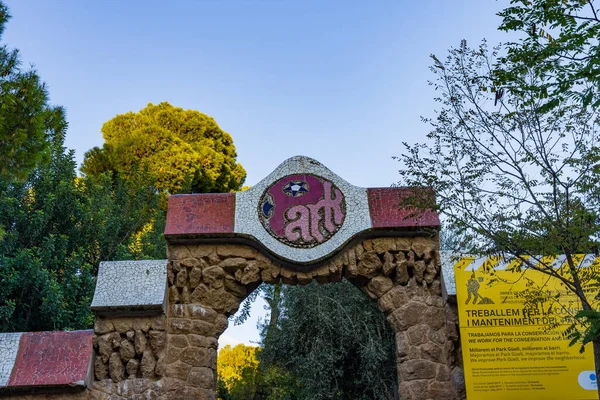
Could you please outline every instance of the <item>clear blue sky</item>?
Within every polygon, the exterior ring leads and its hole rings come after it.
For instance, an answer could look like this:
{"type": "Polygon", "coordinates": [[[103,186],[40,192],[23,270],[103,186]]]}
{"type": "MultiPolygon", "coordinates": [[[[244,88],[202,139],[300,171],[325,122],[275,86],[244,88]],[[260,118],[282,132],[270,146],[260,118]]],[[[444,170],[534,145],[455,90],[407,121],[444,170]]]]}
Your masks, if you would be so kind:
{"type": "MultiPolygon", "coordinates": [[[[148,102],[167,101],[176,106],[199,110],[214,117],[221,127],[233,136],[239,159],[248,172],[247,184],[253,185],[285,159],[298,154],[314,157],[356,186],[388,186],[398,180],[398,163],[390,158],[403,152],[401,143],[423,140],[429,128],[420,121],[420,116],[434,116],[433,90],[428,85],[431,52],[445,58],[447,49],[465,39],[474,45],[486,37],[492,45],[507,38],[496,30],[500,20],[495,15],[507,1],[387,0],[357,1],[265,0],[177,1],[7,0],[12,16],[2,42],[19,49],[25,64],[33,63],[48,86],[52,102],[66,107],[69,124],[66,146],[75,149],[79,163],[88,149],[102,144],[101,124],[119,113],[141,110],[148,102]]],[[[228,335],[244,342],[257,336],[251,320],[247,326],[228,331],[228,335]]],[[[254,313],[255,318],[263,313],[261,304],[254,313]]]]}

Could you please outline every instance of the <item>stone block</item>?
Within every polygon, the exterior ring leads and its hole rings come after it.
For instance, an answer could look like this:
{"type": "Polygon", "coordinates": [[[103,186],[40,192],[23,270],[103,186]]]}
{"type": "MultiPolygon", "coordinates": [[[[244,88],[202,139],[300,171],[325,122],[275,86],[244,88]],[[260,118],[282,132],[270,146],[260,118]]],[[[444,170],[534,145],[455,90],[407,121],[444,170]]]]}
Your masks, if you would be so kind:
{"type": "Polygon", "coordinates": [[[191,332],[197,335],[206,336],[213,336],[216,332],[216,328],[214,324],[205,321],[199,320],[192,320],[191,323],[191,327],[190,332],[191,332]]]}
{"type": "Polygon", "coordinates": [[[129,330],[133,329],[133,318],[129,318],[125,317],[127,318],[116,318],[112,319],[112,321],[116,331],[120,333],[125,333],[129,330]]]}
{"type": "Polygon", "coordinates": [[[121,360],[121,358],[118,352],[113,352],[109,359],[109,374],[111,379],[115,382],[119,382],[125,379],[125,369],[121,360]]]}
{"type": "Polygon", "coordinates": [[[208,284],[209,284],[211,288],[216,289],[223,287],[224,271],[221,267],[217,266],[211,266],[203,269],[203,281],[208,284]]]}
{"type": "Polygon", "coordinates": [[[148,333],[148,337],[151,349],[155,354],[159,354],[164,348],[166,343],[166,337],[167,335],[165,331],[160,331],[150,330],[148,333]]]}
{"type": "Polygon", "coordinates": [[[412,359],[405,361],[398,366],[399,370],[399,381],[406,381],[426,379],[432,379],[436,377],[437,371],[437,363],[432,362],[427,360],[419,360],[412,359]]]}
{"type": "Polygon", "coordinates": [[[141,330],[142,332],[146,332],[150,329],[151,325],[151,321],[149,317],[135,317],[133,321],[133,329],[136,330],[141,330]]]}
{"type": "Polygon", "coordinates": [[[196,367],[192,368],[189,374],[188,381],[192,386],[198,387],[206,389],[214,389],[215,381],[214,371],[210,368],[204,367],[196,367]]]}
{"type": "Polygon", "coordinates": [[[128,377],[135,377],[138,371],[139,367],[139,361],[135,359],[131,359],[127,362],[126,366],[126,370],[128,377]]]}
{"type": "Polygon", "coordinates": [[[259,266],[260,263],[257,261],[249,261],[246,266],[235,271],[235,279],[243,285],[247,285],[253,283],[261,281],[261,270],[259,266]]]}
{"type": "Polygon", "coordinates": [[[171,334],[173,335],[168,335],[168,345],[176,348],[184,348],[188,346],[189,345],[188,340],[188,335],[179,335],[171,334]]]}
{"type": "Polygon", "coordinates": [[[218,314],[211,308],[207,307],[197,304],[191,304],[187,305],[190,318],[194,319],[198,319],[209,322],[214,322],[218,314]]]}
{"type": "Polygon", "coordinates": [[[388,291],[379,298],[378,303],[379,308],[387,315],[408,302],[408,298],[406,294],[406,290],[404,286],[395,286],[388,291]]]}
{"type": "Polygon", "coordinates": [[[94,326],[94,332],[99,335],[102,335],[113,331],[114,329],[113,323],[112,323],[110,319],[107,319],[98,317],[95,319],[94,326]]]}
{"type": "Polygon", "coordinates": [[[456,396],[451,382],[449,381],[434,381],[429,383],[428,394],[429,398],[437,399],[442,400],[455,400],[456,396]]]}
{"type": "Polygon", "coordinates": [[[379,276],[372,278],[368,285],[368,289],[373,293],[374,293],[377,299],[382,296],[389,291],[393,287],[393,283],[391,279],[385,276],[379,276]]]}
{"type": "Polygon", "coordinates": [[[122,361],[126,362],[133,358],[136,354],[134,345],[128,340],[125,339],[121,341],[120,349],[119,351],[122,361]]]}
{"type": "Polygon", "coordinates": [[[143,354],[143,353],[146,349],[147,339],[145,334],[140,330],[139,330],[135,332],[134,342],[135,352],[139,355],[143,354]]]}
{"type": "Polygon", "coordinates": [[[237,270],[245,268],[248,263],[248,262],[245,258],[237,257],[235,258],[228,258],[220,262],[219,267],[222,267],[221,268],[229,273],[235,273],[237,270]]]}
{"type": "Polygon", "coordinates": [[[382,268],[383,264],[375,251],[370,251],[363,254],[357,266],[359,275],[369,278],[376,276],[382,268]]]}
{"type": "Polygon", "coordinates": [[[165,375],[168,377],[179,379],[183,381],[187,381],[189,374],[191,370],[192,366],[181,361],[177,361],[166,365],[165,370],[165,375]]]}
{"type": "Polygon", "coordinates": [[[217,255],[224,258],[237,257],[248,259],[253,259],[257,257],[258,252],[254,249],[248,246],[240,245],[230,245],[224,244],[216,246],[216,251],[217,255]]]}
{"type": "Polygon", "coordinates": [[[372,239],[373,249],[379,254],[383,254],[389,251],[396,251],[396,242],[395,238],[389,237],[384,237],[382,238],[376,238],[372,239]]]}
{"type": "Polygon", "coordinates": [[[96,356],[94,359],[94,372],[96,380],[100,381],[107,378],[108,376],[108,365],[103,360],[101,356],[96,356]]]}
{"type": "Polygon", "coordinates": [[[246,286],[240,284],[235,281],[235,280],[236,279],[229,275],[225,275],[225,287],[227,291],[231,293],[235,296],[240,298],[244,298],[247,294],[246,286]]]}
{"type": "Polygon", "coordinates": [[[191,321],[188,319],[184,319],[174,318],[169,321],[169,333],[178,334],[185,334],[190,332],[191,325],[191,321]]]}
{"type": "Polygon", "coordinates": [[[261,280],[266,283],[275,284],[279,282],[280,267],[275,265],[271,263],[267,263],[261,270],[261,280]]]}
{"type": "Polygon", "coordinates": [[[418,345],[429,342],[429,335],[430,327],[424,324],[420,324],[413,326],[409,327],[406,332],[408,336],[409,342],[412,345],[418,345]]]}
{"type": "Polygon", "coordinates": [[[154,372],[156,365],[156,360],[154,356],[151,351],[147,350],[143,354],[140,367],[142,376],[145,378],[154,378],[154,372]]]}
{"type": "Polygon", "coordinates": [[[199,347],[193,347],[191,346],[184,349],[181,355],[180,360],[194,367],[209,367],[210,365],[209,353],[207,348],[199,347]]]}
{"type": "Polygon", "coordinates": [[[383,259],[384,259],[382,267],[383,275],[388,276],[393,272],[396,267],[395,263],[394,262],[394,256],[392,253],[386,252],[383,255],[383,259]]]}
{"type": "Polygon", "coordinates": [[[189,276],[189,282],[191,287],[194,288],[201,282],[202,276],[202,269],[199,267],[195,267],[191,269],[189,276]]]}
{"type": "Polygon", "coordinates": [[[424,315],[428,307],[425,304],[416,302],[410,302],[392,312],[387,318],[388,321],[396,331],[405,330],[424,321],[424,315]]]}

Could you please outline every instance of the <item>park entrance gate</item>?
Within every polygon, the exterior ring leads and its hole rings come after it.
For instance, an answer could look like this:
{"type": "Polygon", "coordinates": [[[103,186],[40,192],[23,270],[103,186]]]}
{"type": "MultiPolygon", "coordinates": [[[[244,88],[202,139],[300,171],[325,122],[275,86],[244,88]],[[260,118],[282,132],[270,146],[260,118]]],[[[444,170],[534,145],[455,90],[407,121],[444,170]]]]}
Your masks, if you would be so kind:
{"type": "Polygon", "coordinates": [[[428,189],[378,188],[360,188],[346,182],[317,161],[304,157],[292,157],[250,190],[236,193],[176,195],[169,198],[165,236],[168,242],[168,260],[101,262],[92,308],[96,317],[93,331],[9,334],[0,335],[0,390],[24,390],[23,400],[36,398],[32,394],[40,388],[70,389],[75,392],[42,396],[46,399],[182,399],[216,400],[217,340],[242,301],[262,283],[307,284],[314,280],[325,283],[348,279],[376,302],[395,332],[399,397],[405,399],[454,399],[458,397],[452,383],[456,341],[455,324],[443,296],[438,234],[440,221],[434,211],[415,211],[401,205],[405,196],[417,194],[431,200],[433,195],[428,189]]]}

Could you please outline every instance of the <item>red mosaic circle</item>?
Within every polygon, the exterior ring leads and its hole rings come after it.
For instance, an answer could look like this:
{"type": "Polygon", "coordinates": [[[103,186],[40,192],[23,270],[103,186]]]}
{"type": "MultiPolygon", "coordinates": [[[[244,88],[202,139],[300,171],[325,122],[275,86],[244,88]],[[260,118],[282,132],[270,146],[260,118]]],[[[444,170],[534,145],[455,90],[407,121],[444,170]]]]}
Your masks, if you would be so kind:
{"type": "Polygon", "coordinates": [[[319,176],[305,174],[303,175],[290,175],[282,178],[265,190],[258,206],[258,212],[260,221],[269,234],[281,242],[294,247],[311,248],[321,244],[333,237],[343,224],[346,214],[345,196],[342,192],[334,183],[319,176]]]}

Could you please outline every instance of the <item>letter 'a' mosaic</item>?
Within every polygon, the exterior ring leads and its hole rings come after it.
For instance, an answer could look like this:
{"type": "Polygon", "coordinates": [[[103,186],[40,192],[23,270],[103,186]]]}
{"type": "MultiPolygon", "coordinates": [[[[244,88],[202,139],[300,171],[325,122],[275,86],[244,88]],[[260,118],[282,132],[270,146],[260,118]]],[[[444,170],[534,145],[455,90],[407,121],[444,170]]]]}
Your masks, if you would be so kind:
{"type": "Polygon", "coordinates": [[[265,191],[259,204],[258,214],[263,226],[268,233],[281,242],[293,247],[306,248],[312,248],[328,240],[335,235],[344,222],[346,214],[346,208],[345,197],[341,191],[333,182],[319,176],[305,174],[307,175],[289,175],[279,180],[265,191]]]}

